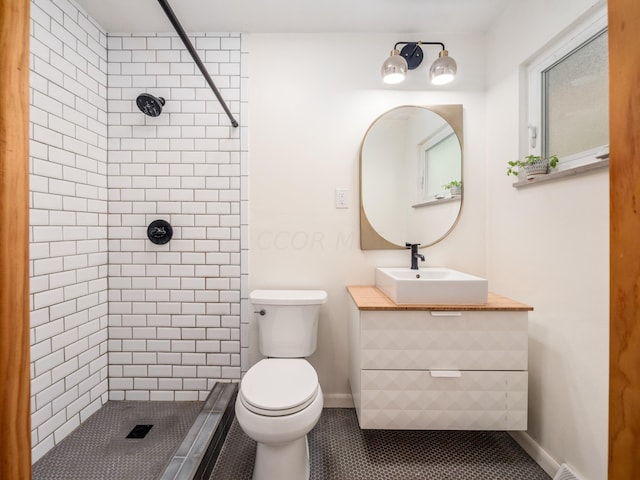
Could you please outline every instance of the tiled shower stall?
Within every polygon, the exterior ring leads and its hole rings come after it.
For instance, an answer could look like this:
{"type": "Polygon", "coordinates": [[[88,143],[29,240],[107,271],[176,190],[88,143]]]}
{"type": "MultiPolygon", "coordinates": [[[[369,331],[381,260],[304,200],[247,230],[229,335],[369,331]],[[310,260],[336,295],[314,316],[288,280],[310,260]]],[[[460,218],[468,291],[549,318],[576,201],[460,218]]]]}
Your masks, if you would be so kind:
{"type": "Polygon", "coordinates": [[[109,34],[71,0],[33,0],[31,4],[31,141],[30,148],[31,196],[31,350],[33,458],[34,462],[109,400],[203,400],[216,381],[238,381],[247,356],[247,324],[241,318],[241,307],[247,284],[247,156],[246,39],[239,34],[193,33],[190,38],[242,128],[233,128],[178,36],[173,32],[143,35],[109,34]],[[146,237],[147,224],[156,219],[169,220],[175,232],[171,243],[154,246],[146,237]],[[143,92],[167,99],[161,116],[146,117],[135,105],[135,98],[143,92]]]}

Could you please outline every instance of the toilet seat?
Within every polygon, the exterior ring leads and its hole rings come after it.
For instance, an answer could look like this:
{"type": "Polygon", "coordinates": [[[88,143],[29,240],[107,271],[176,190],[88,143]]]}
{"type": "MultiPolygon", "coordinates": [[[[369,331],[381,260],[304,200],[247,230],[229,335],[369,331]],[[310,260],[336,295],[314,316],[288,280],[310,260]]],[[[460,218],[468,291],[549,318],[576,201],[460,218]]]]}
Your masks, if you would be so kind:
{"type": "Polygon", "coordinates": [[[251,411],[257,414],[271,417],[289,415],[301,411],[314,401],[318,394],[319,388],[317,374],[311,365],[305,359],[279,359],[273,358],[262,360],[249,369],[242,380],[239,395],[241,402],[251,411]]]}

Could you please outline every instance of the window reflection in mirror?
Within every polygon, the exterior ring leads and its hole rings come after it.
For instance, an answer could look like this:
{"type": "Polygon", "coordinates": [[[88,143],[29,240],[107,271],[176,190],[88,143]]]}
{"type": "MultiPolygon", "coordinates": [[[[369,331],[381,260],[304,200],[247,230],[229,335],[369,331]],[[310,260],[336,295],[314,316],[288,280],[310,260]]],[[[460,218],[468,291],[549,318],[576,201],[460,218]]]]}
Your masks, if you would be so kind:
{"type": "Polygon", "coordinates": [[[444,186],[454,181],[461,181],[460,145],[452,127],[447,123],[419,145],[417,159],[419,184],[417,195],[418,202],[442,199],[451,195],[444,186]]]}
{"type": "Polygon", "coordinates": [[[424,247],[438,242],[452,230],[458,219],[462,203],[462,195],[454,198],[448,195],[444,185],[453,181],[462,181],[462,105],[440,105],[427,107],[407,106],[398,107],[383,114],[374,121],[366,133],[362,143],[360,160],[361,230],[361,249],[374,249],[404,248],[405,242],[418,243],[424,247]]]}

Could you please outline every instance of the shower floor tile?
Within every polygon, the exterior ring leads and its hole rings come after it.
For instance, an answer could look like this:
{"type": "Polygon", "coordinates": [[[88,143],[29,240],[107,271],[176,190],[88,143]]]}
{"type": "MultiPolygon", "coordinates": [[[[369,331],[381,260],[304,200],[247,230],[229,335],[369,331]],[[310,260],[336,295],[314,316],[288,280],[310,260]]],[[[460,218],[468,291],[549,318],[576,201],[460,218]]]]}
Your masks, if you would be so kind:
{"type": "Polygon", "coordinates": [[[110,401],[33,465],[32,480],[155,480],[162,472],[202,408],[203,402],[135,401],[110,401]],[[154,425],[144,438],[126,438],[136,425],[154,425]]]}
{"type": "MultiPolygon", "coordinates": [[[[360,430],[354,409],[325,409],[318,423],[308,436],[311,458],[311,471],[310,480],[397,480],[421,479],[446,480],[550,480],[548,476],[506,432],[466,431],[410,431],[360,430]]],[[[209,480],[251,480],[255,455],[255,442],[246,436],[235,419],[209,480]]]]}

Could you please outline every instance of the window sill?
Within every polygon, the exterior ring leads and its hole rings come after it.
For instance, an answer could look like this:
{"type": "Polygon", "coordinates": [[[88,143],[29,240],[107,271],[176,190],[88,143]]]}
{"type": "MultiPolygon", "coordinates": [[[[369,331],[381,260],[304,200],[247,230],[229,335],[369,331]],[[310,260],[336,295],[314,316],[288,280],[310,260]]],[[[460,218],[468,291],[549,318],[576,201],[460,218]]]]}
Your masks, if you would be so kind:
{"type": "Polygon", "coordinates": [[[573,176],[609,166],[609,157],[589,164],[554,172],[544,175],[540,175],[530,180],[523,180],[515,182],[512,186],[515,188],[520,188],[542,183],[558,180],[564,178],[573,176]]]}
{"type": "Polygon", "coordinates": [[[456,196],[446,197],[447,198],[429,200],[419,203],[412,205],[412,208],[418,208],[430,206],[443,204],[461,200],[461,196],[457,195],[456,196]]]}

